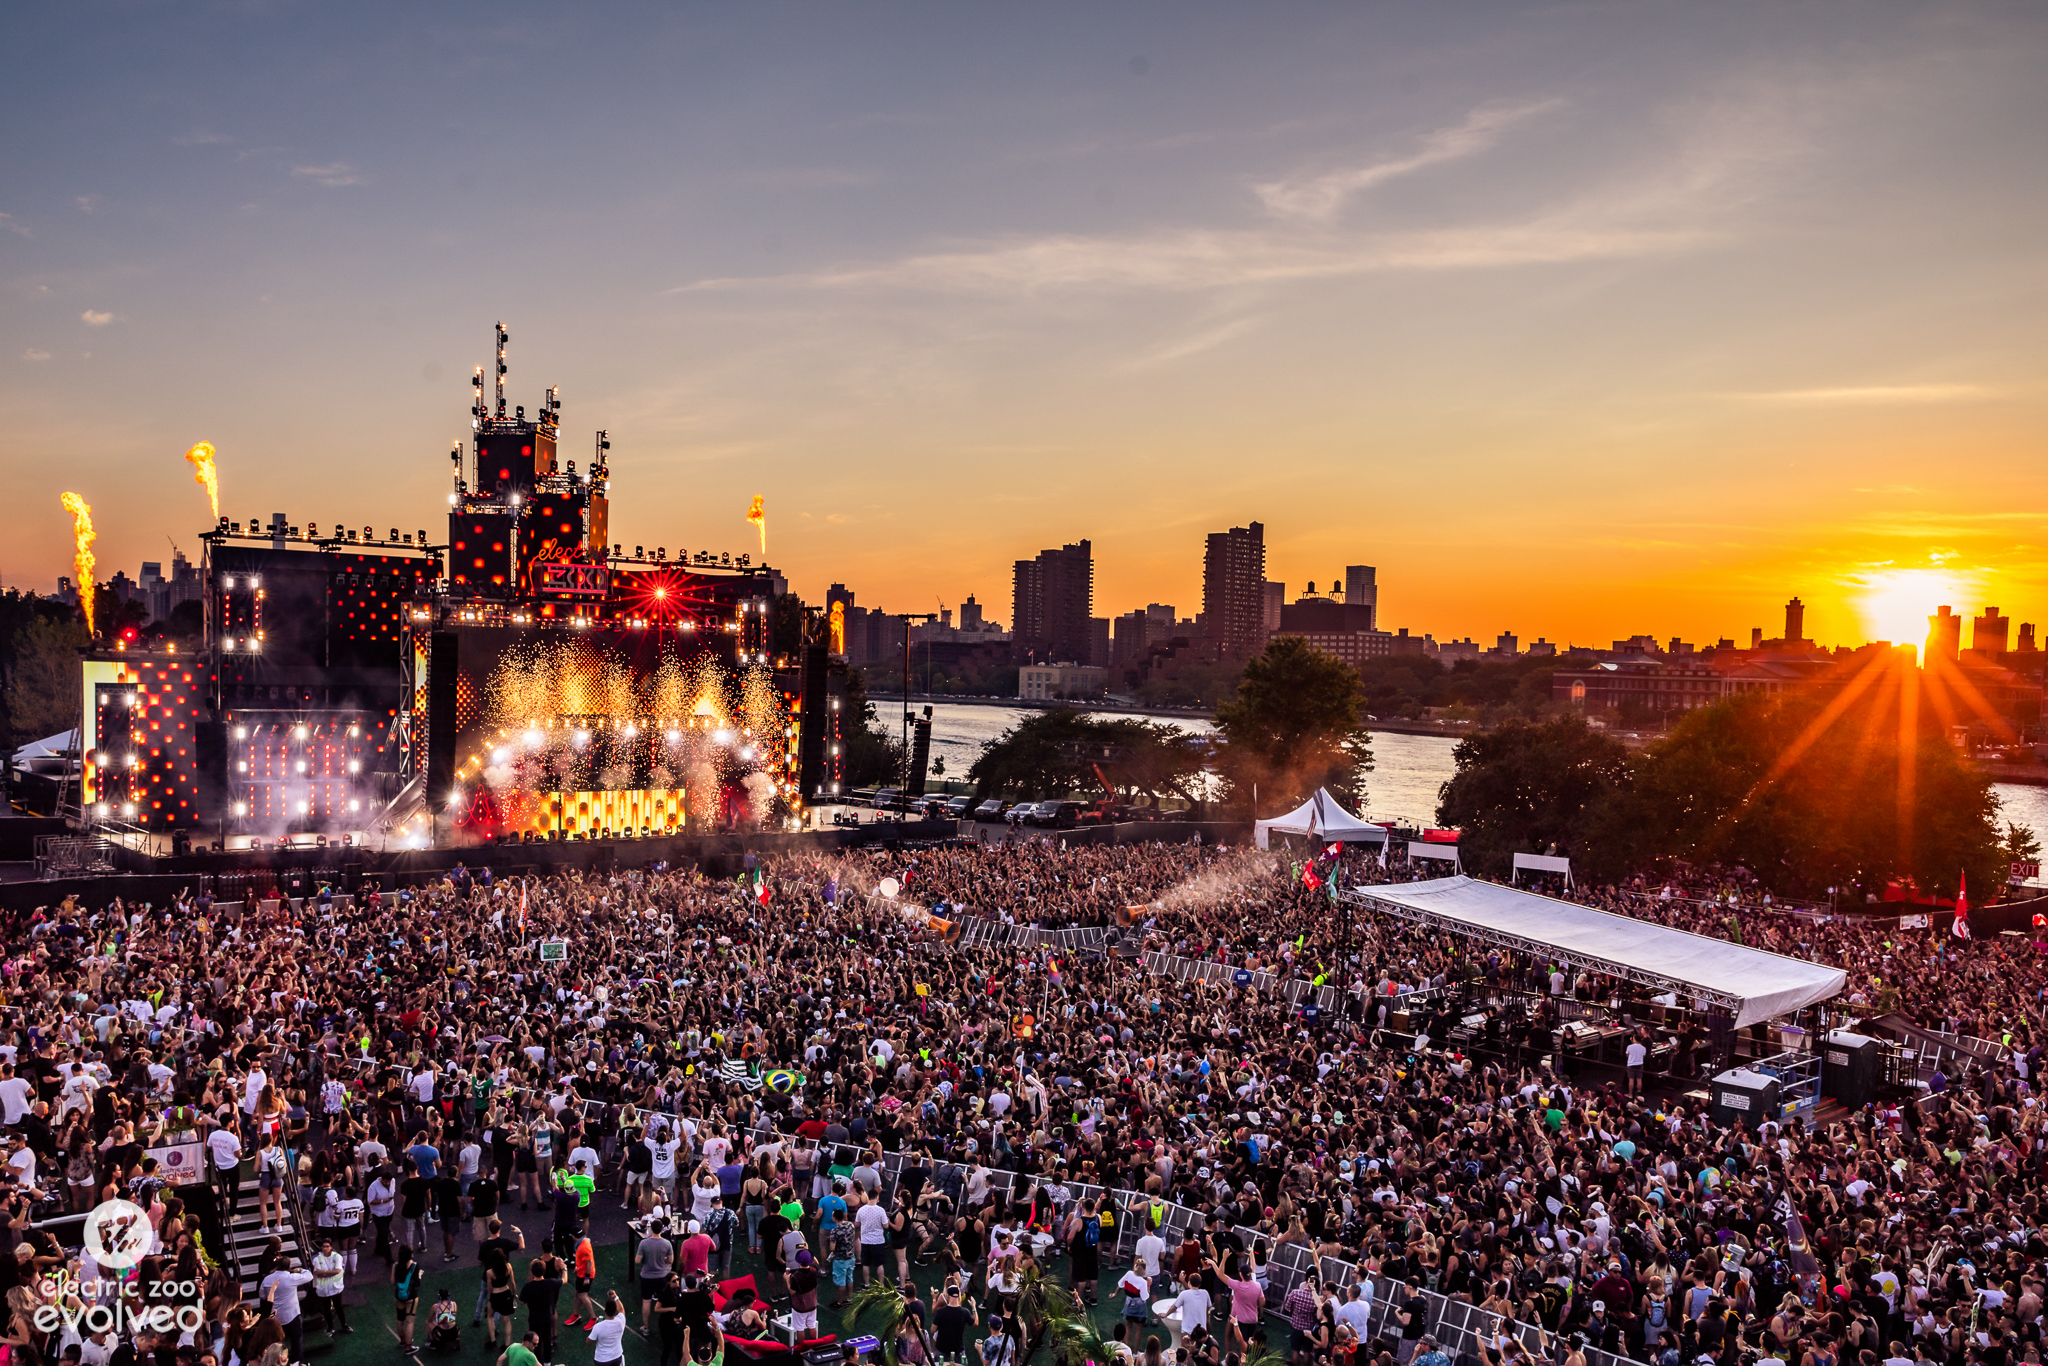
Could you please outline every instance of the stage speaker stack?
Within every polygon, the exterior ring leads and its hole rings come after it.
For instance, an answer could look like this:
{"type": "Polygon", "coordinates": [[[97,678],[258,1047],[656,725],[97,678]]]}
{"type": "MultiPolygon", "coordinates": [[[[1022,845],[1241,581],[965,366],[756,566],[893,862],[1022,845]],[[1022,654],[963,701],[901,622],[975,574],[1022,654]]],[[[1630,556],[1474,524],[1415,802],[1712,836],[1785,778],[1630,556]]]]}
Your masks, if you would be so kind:
{"type": "Polygon", "coordinates": [[[1745,1068],[1735,1068],[1717,1075],[1711,1086],[1711,1116],[1715,1125],[1726,1126],[1738,1123],[1752,1130],[1768,1119],[1777,1119],[1780,1107],[1780,1084],[1777,1078],[1745,1068]]]}
{"type": "Polygon", "coordinates": [[[1826,1036],[1822,1048],[1822,1094],[1838,1101],[1852,1111],[1874,1102],[1882,1069],[1883,1040],[1846,1031],[1836,1031],[1826,1036]]]}

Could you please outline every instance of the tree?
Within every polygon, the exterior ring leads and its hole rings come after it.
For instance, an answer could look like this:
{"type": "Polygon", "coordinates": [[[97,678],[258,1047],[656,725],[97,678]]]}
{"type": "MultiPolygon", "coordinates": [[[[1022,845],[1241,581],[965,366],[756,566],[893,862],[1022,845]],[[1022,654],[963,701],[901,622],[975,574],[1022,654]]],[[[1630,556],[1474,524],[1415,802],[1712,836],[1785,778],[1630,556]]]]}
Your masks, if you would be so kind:
{"type": "Polygon", "coordinates": [[[1457,772],[1441,789],[1437,823],[1461,828],[1461,861],[1468,869],[1505,878],[1514,852],[1546,853],[1552,845],[1568,857],[1578,849],[1596,812],[1628,778],[1628,752],[1620,742],[1592,731],[1580,717],[1563,717],[1540,723],[1512,722],[1461,741],[1454,752],[1457,772]]]}
{"type": "Polygon", "coordinates": [[[1287,810],[1321,786],[1362,809],[1365,801],[1365,774],[1371,770],[1369,735],[1361,726],[1362,692],[1359,677],[1345,662],[1316,649],[1299,636],[1280,636],[1246,666],[1234,697],[1216,709],[1216,728],[1225,741],[1218,761],[1232,801],[1251,812],[1255,788],[1260,808],[1287,810]]]}
{"type": "Polygon", "coordinates": [[[7,697],[10,724],[16,745],[64,732],[79,724],[82,693],[80,658],[90,641],[81,617],[60,621],[37,615],[16,631],[12,643],[13,663],[7,697]]]}
{"type": "Polygon", "coordinates": [[[2041,851],[2040,841],[2031,829],[2015,822],[2008,821],[2004,825],[2002,852],[2008,863],[2037,861],[2041,851]]]}
{"type": "Polygon", "coordinates": [[[903,748],[900,739],[877,722],[875,706],[867,699],[864,676],[860,670],[848,669],[841,742],[844,746],[845,782],[848,787],[863,787],[900,782],[903,775],[903,748]]]}
{"type": "Polygon", "coordinates": [[[1831,886],[1880,891],[1887,882],[1911,880],[1923,895],[1953,896],[1964,871],[1974,886],[1997,887],[2007,872],[1989,782],[1957,753],[1933,708],[1918,706],[1919,671],[1893,660],[1878,660],[1863,672],[1825,687],[1785,694],[1750,693],[1693,712],[1631,764],[1631,777],[1597,817],[1591,842],[1601,871],[1611,874],[1642,870],[1664,861],[1742,866],[1780,892],[1814,895],[1831,886]]]}
{"type": "Polygon", "coordinates": [[[1102,740],[1086,713],[1068,709],[1058,709],[1030,715],[987,744],[966,775],[976,786],[976,800],[1000,794],[1015,798],[1048,796],[1073,790],[1086,779],[1086,764],[1096,760],[1102,740]]]}
{"type": "Polygon", "coordinates": [[[774,656],[799,660],[804,644],[806,625],[806,609],[803,600],[795,593],[786,593],[775,598],[772,608],[770,650],[774,656]]]}
{"type": "Polygon", "coordinates": [[[1201,804],[1200,785],[1208,763],[1193,736],[1170,725],[1133,718],[1101,718],[1094,723],[1111,758],[1102,766],[1105,775],[1120,792],[1146,796],[1155,807],[1161,795],[1174,795],[1193,805],[1201,804]]]}

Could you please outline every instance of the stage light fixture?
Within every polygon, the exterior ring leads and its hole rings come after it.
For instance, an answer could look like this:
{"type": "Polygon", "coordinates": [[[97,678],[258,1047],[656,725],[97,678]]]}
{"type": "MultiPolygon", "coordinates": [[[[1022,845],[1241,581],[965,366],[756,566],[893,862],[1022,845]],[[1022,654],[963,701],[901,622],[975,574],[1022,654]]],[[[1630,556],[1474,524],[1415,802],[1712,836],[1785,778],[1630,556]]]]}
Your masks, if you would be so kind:
{"type": "Polygon", "coordinates": [[[95,814],[99,817],[104,818],[108,813],[108,806],[104,803],[98,803],[95,808],[95,814]]]}

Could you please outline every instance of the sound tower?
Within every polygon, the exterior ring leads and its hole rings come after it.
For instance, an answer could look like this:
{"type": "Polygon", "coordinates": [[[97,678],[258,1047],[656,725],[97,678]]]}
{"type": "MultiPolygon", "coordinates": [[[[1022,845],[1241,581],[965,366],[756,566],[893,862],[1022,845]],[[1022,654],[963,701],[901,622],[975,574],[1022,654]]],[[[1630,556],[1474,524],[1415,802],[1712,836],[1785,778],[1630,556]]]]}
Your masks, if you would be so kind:
{"type": "Polygon", "coordinates": [[[202,813],[227,814],[231,801],[228,776],[229,763],[227,725],[218,721],[194,722],[194,750],[196,769],[196,793],[195,810],[202,813]]]}
{"type": "Polygon", "coordinates": [[[428,658],[426,771],[426,798],[430,815],[437,815],[446,808],[456,766],[458,671],[458,635],[443,631],[430,635],[428,658]]]}
{"type": "Polygon", "coordinates": [[[804,648],[801,680],[801,697],[805,700],[800,715],[798,750],[798,791],[806,802],[815,801],[824,782],[827,720],[830,709],[826,699],[827,643],[820,641],[804,648]]]}
{"type": "Polygon", "coordinates": [[[913,749],[907,795],[914,797],[923,796],[925,792],[932,723],[932,706],[926,705],[922,716],[915,721],[913,731],[913,749]]]}

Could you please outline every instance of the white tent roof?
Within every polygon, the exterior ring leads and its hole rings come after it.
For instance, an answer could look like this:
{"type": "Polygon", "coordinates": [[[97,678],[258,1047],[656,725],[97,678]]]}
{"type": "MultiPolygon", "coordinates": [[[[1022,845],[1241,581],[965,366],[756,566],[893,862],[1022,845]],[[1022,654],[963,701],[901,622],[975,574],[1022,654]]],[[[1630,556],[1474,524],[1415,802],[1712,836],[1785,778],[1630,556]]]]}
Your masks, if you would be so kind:
{"type": "Polygon", "coordinates": [[[1351,841],[1374,841],[1384,843],[1388,837],[1386,828],[1361,821],[1343,809],[1326,789],[1319,788],[1312,796],[1293,811],[1279,817],[1255,822],[1255,844],[1260,849],[1269,848],[1269,832],[1276,831],[1285,834],[1307,834],[1313,821],[1313,828],[1318,837],[1336,842],[1351,841]]]}
{"type": "Polygon", "coordinates": [[[1496,941],[1517,940],[1539,952],[1547,947],[1586,967],[1642,978],[1660,979],[1679,989],[1732,1002],[1737,1027],[1783,1015],[1836,995],[1845,986],[1846,972],[1492,883],[1461,877],[1363,887],[1357,893],[1375,902],[1390,903],[1444,925],[1496,941]]]}

